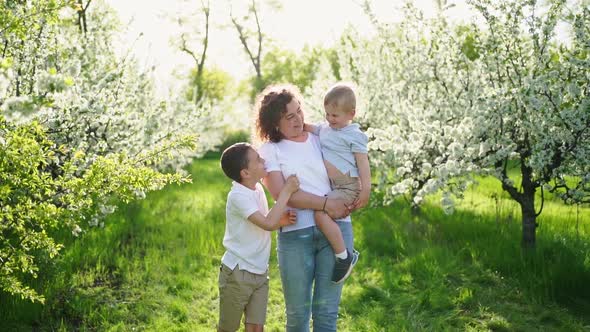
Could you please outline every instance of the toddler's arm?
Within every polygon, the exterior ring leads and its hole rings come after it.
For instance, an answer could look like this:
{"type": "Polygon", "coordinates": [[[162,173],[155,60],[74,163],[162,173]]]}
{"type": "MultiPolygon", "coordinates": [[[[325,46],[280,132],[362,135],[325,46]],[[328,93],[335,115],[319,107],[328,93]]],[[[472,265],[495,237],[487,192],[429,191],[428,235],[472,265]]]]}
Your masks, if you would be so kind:
{"type": "Polygon", "coordinates": [[[371,190],[371,175],[369,162],[367,153],[354,153],[355,158],[358,170],[359,170],[359,175],[361,182],[361,189],[358,200],[357,204],[355,205],[355,209],[364,207],[368,204],[370,196],[371,190]]]}
{"type": "Polygon", "coordinates": [[[248,217],[248,220],[260,227],[268,231],[272,231],[277,229],[283,225],[285,225],[285,218],[289,224],[294,223],[295,219],[290,213],[285,217],[285,214],[287,203],[293,193],[299,189],[299,181],[295,175],[290,175],[279,194],[277,201],[273,207],[265,217],[260,211],[256,211],[248,217]]]}
{"type": "Polygon", "coordinates": [[[304,123],[304,127],[303,130],[307,132],[309,132],[315,135],[319,135],[319,128],[318,126],[307,123],[304,123]]]}

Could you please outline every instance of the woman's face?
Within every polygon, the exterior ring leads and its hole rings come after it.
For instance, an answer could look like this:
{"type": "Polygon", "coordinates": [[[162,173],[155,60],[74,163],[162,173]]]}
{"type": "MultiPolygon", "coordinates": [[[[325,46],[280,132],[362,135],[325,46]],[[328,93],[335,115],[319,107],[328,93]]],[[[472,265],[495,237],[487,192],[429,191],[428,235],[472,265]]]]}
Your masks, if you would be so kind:
{"type": "Polygon", "coordinates": [[[279,130],[284,137],[288,139],[300,136],[303,132],[304,119],[304,115],[301,109],[299,102],[294,98],[290,103],[286,105],[286,112],[282,116],[279,122],[279,130]]]}

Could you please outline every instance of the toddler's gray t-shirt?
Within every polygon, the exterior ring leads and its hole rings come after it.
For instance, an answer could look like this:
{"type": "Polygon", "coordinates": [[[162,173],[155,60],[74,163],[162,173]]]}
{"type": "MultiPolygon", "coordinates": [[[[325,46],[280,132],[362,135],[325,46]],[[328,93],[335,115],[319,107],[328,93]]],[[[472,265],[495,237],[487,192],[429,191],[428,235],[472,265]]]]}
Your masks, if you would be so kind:
{"type": "Polygon", "coordinates": [[[354,123],[340,129],[333,129],[326,123],[321,123],[316,125],[316,131],[312,134],[319,135],[323,158],[336,167],[340,171],[345,174],[350,171],[350,177],[359,177],[358,169],[354,155],[354,153],[368,153],[367,149],[368,137],[360,130],[360,126],[354,123]]]}

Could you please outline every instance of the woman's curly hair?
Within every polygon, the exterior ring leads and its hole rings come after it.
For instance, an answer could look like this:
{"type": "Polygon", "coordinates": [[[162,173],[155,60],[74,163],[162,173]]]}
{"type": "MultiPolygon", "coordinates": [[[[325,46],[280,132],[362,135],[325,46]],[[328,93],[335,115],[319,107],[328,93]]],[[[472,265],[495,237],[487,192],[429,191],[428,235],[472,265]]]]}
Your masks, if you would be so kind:
{"type": "Polygon", "coordinates": [[[265,88],[257,97],[254,110],[255,122],[255,134],[257,139],[263,142],[267,141],[278,142],[284,137],[278,129],[279,122],[282,116],[286,111],[286,107],[294,98],[301,103],[302,100],[300,92],[296,86],[289,84],[282,84],[278,85],[271,85],[265,88]]]}

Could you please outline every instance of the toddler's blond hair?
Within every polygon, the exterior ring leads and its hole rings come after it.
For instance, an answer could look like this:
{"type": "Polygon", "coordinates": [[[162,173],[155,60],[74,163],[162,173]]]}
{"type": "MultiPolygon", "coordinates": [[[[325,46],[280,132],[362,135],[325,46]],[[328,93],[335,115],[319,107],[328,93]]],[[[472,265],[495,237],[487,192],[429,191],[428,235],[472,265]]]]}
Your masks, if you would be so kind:
{"type": "Polygon", "coordinates": [[[343,82],[339,82],[332,86],[327,92],[324,98],[324,107],[329,106],[335,107],[339,107],[343,110],[347,112],[351,112],[356,110],[356,98],[354,90],[352,85],[348,83],[343,82]]]}

